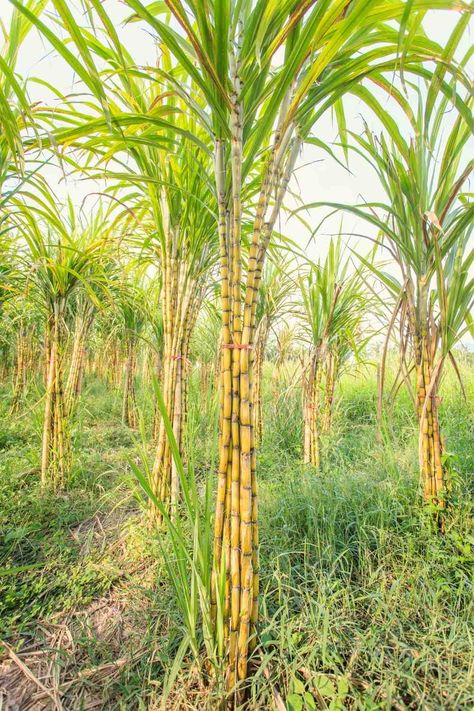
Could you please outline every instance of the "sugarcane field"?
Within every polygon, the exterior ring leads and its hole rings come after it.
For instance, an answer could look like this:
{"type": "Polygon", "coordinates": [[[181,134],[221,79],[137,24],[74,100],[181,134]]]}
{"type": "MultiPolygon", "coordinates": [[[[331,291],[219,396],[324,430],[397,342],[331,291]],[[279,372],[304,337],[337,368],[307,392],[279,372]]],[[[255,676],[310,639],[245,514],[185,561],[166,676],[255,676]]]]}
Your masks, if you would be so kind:
{"type": "Polygon", "coordinates": [[[0,0],[0,711],[473,711],[474,693],[474,3],[465,0],[0,0]]]}

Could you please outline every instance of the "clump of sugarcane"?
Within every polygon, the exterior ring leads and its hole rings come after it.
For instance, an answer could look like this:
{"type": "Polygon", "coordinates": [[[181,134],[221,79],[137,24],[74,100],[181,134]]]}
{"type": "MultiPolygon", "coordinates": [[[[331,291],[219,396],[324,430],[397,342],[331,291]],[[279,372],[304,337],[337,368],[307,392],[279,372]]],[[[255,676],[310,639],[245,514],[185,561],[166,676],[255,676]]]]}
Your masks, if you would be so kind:
{"type": "Polygon", "coordinates": [[[41,483],[59,490],[66,485],[72,462],[70,427],[64,394],[64,383],[67,358],[67,343],[68,323],[73,296],[85,288],[91,298],[96,298],[91,285],[102,285],[102,264],[104,252],[104,240],[91,238],[91,233],[80,224],[69,201],[67,213],[63,214],[56,198],[44,182],[36,184],[37,192],[30,192],[27,208],[21,200],[17,201],[16,225],[26,244],[26,249],[22,255],[28,270],[29,291],[31,298],[35,298],[43,313],[47,364],[41,462],[41,483]]]}
{"type": "Polygon", "coordinates": [[[15,326],[17,307],[15,296],[24,293],[24,284],[18,266],[16,255],[16,242],[13,236],[3,226],[5,222],[1,215],[1,196],[0,199],[0,382],[4,382],[9,378],[15,358],[12,347],[13,340],[15,336],[15,326]]]}
{"type": "Polygon", "coordinates": [[[304,432],[303,437],[303,458],[305,463],[319,468],[321,463],[321,432],[328,432],[331,422],[335,384],[339,375],[341,361],[357,351],[361,322],[368,303],[363,287],[364,283],[360,272],[349,273],[350,259],[344,261],[340,241],[331,240],[326,258],[315,265],[310,265],[308,274],[300,278],[299,282],[303,305],[302,320],[303,334],[310,347],[303,371],[302,387],[304,432]]]}
{"type": "MultiPolygon", "coordinates": [[[[234,4],[228,10],[225,22],[216,3],[199,13],[192,3],[171,2],[167,5],[186,36],[176,42],[168,25],[154,18],[152,25],[180,63],[192,72],[193,103],[201,91],[211,112],[211,134],[214,140],[215,172],[218,209],[222,327],[220,447],[212,586],[212,609],[217,630],[222,630],[228,689],[232,690],[247,677],[250,651],[255,647],[259,584],[256,464],[252,405],[253,363],[257,296],[268,247],[302,143],[307,138],[316,119],[331,105],[336,104],[336,117],[343,115],[340,99],[345,90],[353,90],[364,73],[376,72],[378,83],[389,85],[376,68],[379,61],[392,67],[395,36],[387,44],[386,23],[380,28],[375,2],[351,4],[349,13],[337,5],[299,2],[284,9],[264,2],[234,4]],[[254,216],[245,277],[242,270],[243,214],[254,216]],[[365,63],[360,54],[369,48],[378,56],[374,63],[365,63]],[[283,61],[275,69],[271,63],[276,51],[282,49],[283,61]],[[263,156],[263,164],[257,176],[251,174],[258,156],[263,156]],[[364,39],[361,47],[359,28],[364,27],[364,39]]],[[[139,2],[133,4],[138,18],[151,19],[139,2]]],[[[392,8],[384,19],[400,20],[399,9],[392,8]]],[[[415,7],[412,17],[419,17],[415,7]]]]}
{"type": "Polygon", "coordinates": [[[116,306],[121,318],[121,333],[124,353],[122,391],[122,423],[133,429],[137,429],[139,423],[136,388],[138,347],[146,320],[145,304],[146,298],[146,290],[140,283],[138,275],[135,274],[123,281],[117,291],[116,306]]]}
{"type": "MultiPolygon", "coordinates": [[[[109,248],[103,250],[101,264],[97,266],[87,289],[79,289],[75,293],[70,306],[73,318],[72,335],[72,341],[68,358],[69,364],[64,396],[65,404],[65,411],[68,416],[72,415],[81,392],[83,378],[87,362],[87,346],[98,309],[103,303],[103,296],[107,294],[114,281],[115,263],[109,248]]],[[[108,239],[114,230],[114,223],[108,219],[110,214],[102,212],[99,206],[95,206],[95,211],[88,224],[82,228],[82,239],[85,243],[100,239],[110,246],[113,241],[108,239]]]]}
{"type": "MultiPolygon", "coordinates": [[[[169,156],[163,161],[162,174],[168,176],[171,187],[162,188],[161,204],[163,209],[160,239],[155,243],[162,276],[162,289],[161,294],[163,333],[162,385],[165,405],[171,421],[175,438],[182,455],[187,415],[187,399],[188,379],[191,363],[189,358],[191,337],[207,290],[207,277],[216,260],[216,229],[213,212],[202,214],[202,203],[210,203],[213,198],[209,182],[200,178],[206,169],[201,162],[203,158],[199,153],[183,145],[181,154],[171,161],[169,156]],[[195,192],[191,199],[188,194],[192,185],[195,192]]],[[[174,464],[164,423],[160,417],[156,454],[152,472],[152,488],[162,502],[175,507],[179,497],[179,484],[178,473],[174,464]]],[[[151,515],[159,518],[159,513],[153,507],[151,515]]]]}
{"type": "MultiPolygon", "coordinates": [[[[147,303],[145,304],[146,318],[146,331],[145,342],[147,346],[147,373],[143,376],[147,379],[145,381],[150,387],[155,377],[158,383],[162,383],[163,373],[163,363],[164,333],[162,307],[161,299],[162,281],[160,274],[152,279],[147,290],[147,303]]],[[[153,439],[156,443],[158,437],[161,419],[158,405],[156,402],[153,413],[152,432],[153,439]]],[[[154,392],[153,388],[150,389],[154,392]]]]}
{"type": "MultiPolygon", "coordinates": [[[[159,309],[147,316],[156,322],[151,326],[159,346],[161,386],[166,410],[169,416],[178,448],[183,459],[187,412],[188,377],[191,365],[189,355],[191,338],[208,286],[208,277],[216,262],[217,246],[215,215],[212,205],[215,200],[212,183],[209,179],[209,160],[204,152],[183,140],[179,143],[175,152],[154,151],[154,161],[145,165],[150,180],[144,184],[144,191],[137,196],[133,208],[134,217],[138,219],[143,235],[141,261],[158,267],[160,276],[159,309]]],[[[179,475],[172,456],[166,426],[158,409],[155,417],[156,449],[151,475],[151,485],[154,495],[167,506],[175,510],[179,497],[179,475]]],[[[150,518],[152,522],[161,522],[161,513],[150,498],[150,518]]],[[[183,128],[190,129],[189,119],[183,118],[183,128]]],[[[156,91],[156,87],[147,85],[147,91],[156,91]]]]}
{"type": "Polygon", "coordinates": [[[28,303],[24,304],[16,304],[17,317],[15,325],[15,359],[13,375],[13,390],[11,410],[13,413],[18,411],[23,404],[28,393],[28,390],[35,373],[37,362],[36,354],[38,350],[37,335],[37,320],[38,314],[34,312],[33,304],[28,303]]]}
{"type": "MultiPolygon", "coordinates": [[[[189,357],[190,342],[200,309],[207,292],[209,272],[214,268],[217,257],[217,234],[215,216],[215,195],[212,182],[209,177],[209,159],[205,151],[192,145],[186,139],[178,142],[174,151],[153,150],[153,161],[140,161],[138,168],[145,171],[149,178],[133,205],[134,215],[144,233],[142,259],[158,267],[160,276],[159,313],[149,315],[157,319],[154,325],[155,336],[161,338],[160,349],[161,385],[165,407],[170,419],[178,448],[183,459],[187,412],[188,377],[191,365],[189,357]]],[[[153,492],[161,502],[175,510],[179,497],[179,476],[172,455],[164,421],[160,414],[155,421],[156,449],[151,475],[151,485],[153,492]]],[[[198,130],[195,121],[183,115],[180,119],[183,131],[198,130]]],[[[150,517],[152,521],[161,521],[161,514],[150,498],[150,517]]],[[[141,89],[149,94],[152,103],[157,89],[155,83],[147,83],[141,89]]]]}
{"type": "MultiPolygon", "coordinates": [[[[470,112],[464,109],[472,106],[472,96],[465,104],[451,86],[450,92],[460,112],[446,136],[444,116],[451,98],[439,93],[439,81],[444,78],[445,68],[438,70],[439,76],[425,86],[426,98],[419,93],[417,114],[412,113],[412,102],[402,101],[411,129],[410,140],[405,140],[394,125],[388,124],[392,131],[390,138],[378,137],[366,128],[365,135],[355,138],[357,149],[372,163],[389,200],[376,206],[386,212],[383,218],[370,206],[345,207],[380,229],[382,248],[388,251],[398,265],[400,277],[389,275],[380,268],[371,267],[393,298],[395,304],[382,357],[379,400],[381,406],[382,401],[387,348],[391,332],[398,321],[401,337],[400,376],[409,386],[411,373],[415,371],[415,407],[419,425],[419,459],[423,496],[434,508],[439,522],[449,491],[444,444],[440,429],[439,408],[440,402],[439,389],[445,361],[449,359],[458,373],[453,347],[472,325],[470,317],[474,296],[474,283],[469,273],[474,257],[468,249],[468,241],[474,222],[474,204],[463,195],[463,187],[473,169],[474,161],[464,158],[463,149],[471,133],[470,112]]],[[[461,37],[458,26],[453,35],[454,47],[461,37]]]]}
{"type": "Polygon", "coordinates": [[[273,250],[265,266],[261,278],[256,309],[253,366],[252,402],[256,445],[261,442],[263,431],[263,413],[262,392],[263,366],[269,335],[282,311],[288,305],[288,301],[296,283],[292,274],[295,268],[291,265],[289,257],[281,255],[281,249],[273,250]]]}
{"type": "Polygon", "coordinates": [[[75,315],[74,320],[72,340],[72,347],[69,361],[69,370],[65,387],[64,399],[65,401],[65,412],[69,415],[72,413],[74,406],[78,399],[81,391],[83,375],[86,363],[86,350],[88,338],[94,321],[96,307],[94,303],[88,298],[87,294],[82,293],[78,295],[74,307],[75,315]]]}

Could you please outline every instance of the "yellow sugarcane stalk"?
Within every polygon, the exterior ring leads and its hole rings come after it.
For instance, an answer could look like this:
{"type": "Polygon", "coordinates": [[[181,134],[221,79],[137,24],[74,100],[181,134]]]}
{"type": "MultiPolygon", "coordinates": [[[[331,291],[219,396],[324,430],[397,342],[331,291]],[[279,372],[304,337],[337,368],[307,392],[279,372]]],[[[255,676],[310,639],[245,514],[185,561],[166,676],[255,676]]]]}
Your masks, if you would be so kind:
{"type": "MultiPolygon", "coordinates": [[[[247,626],[249,609],[243,608],[241,593],[247,580],[243,575],[245,562],[245,570],[247,577],[251,576],[251,561],[242,547],[241,521],[251,519],[251,489],[249,497],[243,487],[241,467],[245,462],[241,457],[241,438],[243,431],[241,418],[245,411],[241,409],[241,356],[238,348],[242,342],[241,283],[241,179],[242,157],[242,124],[241,107],[239,101],[240,89],[239,69],[233,53],[231,53],[231,76],[233,84],[231,95],[231,160],[232,182],[232,228],[231,232],[232,336],[232,420],[231,478],[230,569],[231,590],[230,611],[228,689],[233,688],[240,677],[240,658],[246,659],[248,646],[244,630],[241,636],[241,624],[247,626]]],[[[246,542],[250,539],[246,536],[246,542]]]]}
{"type": "Polygon", "coordinates": [[[42,485],[50,485],[56,488],[64,487],[71,464],[71,454],[67,418],[64,411],[63,372],[64,345],[63,330],[63,324],[65,301],[61,296],[54,300],[50,322],[50,336],[48,341],[50,350],[43,430],[41,477],[42,485]]]}
{"type": "Polygon", "coordinates": [[[318,346],[311,355],[309,366],[304,376],[303,395],[304,427],[304,463],[320,468],[319,420],[320,418],[319,407],[320,400],[319,393],[321,384],[320,349],[318,346]]]}
{"type": "Polygon", "coordinates": [[[86,350],[85,346],[87,337],[93,322],[94,315],[93,311],[89,311],[85,316],[78,314],[76,318],[74,335],[70,366],[64,394],[65,408],[65,412],[68,416],[72,413],[76,401],[80,393],[82,378],[85,367],[86,350]]]}
{"type": "Polygon", "coordinates": [[[13,395],[11,408],[11,412],[16,412],[18,409],[24,397],[26,389],[27,379],[26,379],[28,363],[27,362],[27,356],[26,333],[23,324],[20,324],[16,339],[16,354],[13,381],[13,395]]]}
{"type": "Polygon", "coordinates": [[[135,386],[136,356],[135,339],[133,335],[129,333],[127,335],[127,356],[124,377],[124,385],[122,405],[122,422],[134,430],[138,425],[135,386]]]}
{"type": "Polygon", "coordinates": [[[435,346],[434,342],[436,335],[431,332],[429,324],[425,323],[424,327],[420,334],[415,330],[414,337],[417,388],[416,395],[416,407],[420,430],[420,466],[423,494],[426,501],[441,510],[445,505],[446,483],[445,468],[442,463],[443,447],[440,432],[438,407],[437,384],[438,375],[435,376],[435,381],[433,383],[435,346]]]}
{"type": "Polygon", "coordinates": [[[53,326],[48,328],[49,336],[47,345],[49,358],[48,363],[45,402],[45,408],[43,426],[42,453],[41,462],[41,482],[44,487],[48,482],[48,473],[50,453],[50,444],[52,432],[53,403],[54,393],[54,381],[56,369],[57,349],[57,340],[55,336],[56,325],[54,315],[49,322],[53,326]]]}
{"type": "Polygon", "coordinates": [[[337,365],[337,355],[330,350],[328,356],[326,374],[325,392],[324,409],[324,413],[322,421],[322,431],[327,434],[331,431],[333,407],[335,384],[337,365]]]}
{"type": "MultiPolygon", "coordinates": [[[[162,389],[165,406],[172,425],[178,447],[183,458],[184,454],[182,447],[186,425],[189,360],[188,359],[190,340],[204,294],[204,279],[191,277],[188,273],[185,253],[179,255],[176,247],[177,231],[168,230],[165,236],[161,259],[163,267],[163,323],[164,345],[162,370],[163,374],[163,384],[162,389]]],[[[172,456],[165,426],[160,415],[156,412],[154,428],[156,432],[157,446],[152,474],[152,485],[154,492],[163,503],[175,510],[179,495],[179,482],[178,471],[172,456]]],[[[161,514],[150,501],[150,520],[157,523],[161,522],[161,514]]]]}
{"type": "Polygon", "coordinates": [[[214,526],[214,559],[211,590],[211,605],[214,624],[217,612],[217,588],[221,567],[224,566],[226,571],[226,584],[224,611],[224,620],[225,634],[228,634],[228,614],[230,603],[230,499],[231,477],[230,452],[231,448],[232,394],[231,351],[228,347],[231,343],[231,322],[229,260],[227,242],[227,217],[225,192],[224,142],[216,139],[215,152],[215,169],[218,210],[218,222],[221,290],[220,291],[222,318],[220,383],[220,404],[221,408],[220,421],[218,482],[216,498],[216,510],[214,526]]]}

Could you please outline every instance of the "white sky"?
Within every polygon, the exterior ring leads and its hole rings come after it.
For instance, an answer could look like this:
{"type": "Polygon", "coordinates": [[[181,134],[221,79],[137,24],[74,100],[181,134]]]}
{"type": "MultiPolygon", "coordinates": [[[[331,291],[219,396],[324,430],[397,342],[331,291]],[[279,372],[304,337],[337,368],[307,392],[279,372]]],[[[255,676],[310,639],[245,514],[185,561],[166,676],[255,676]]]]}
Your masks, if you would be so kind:
{"type": "MultiPolygon", "coordinates": [[[[299,194],[301,201],[306,204],[317,201],[334,201],[353,204],[363,200],[370,201],[384,198],[375,176],[366,162],[360,157],[352,155],[350,165],[351,173],[345,170],[321,150],[310,146],[304,146],[298,169],[290,187],[299,194]]],[[[23,77],[40,76],[65,94],[79,90],[72,71],[38,33],[32,31],[21,48],[17,69],[23,77]]],[[[121,35],[130,53],[138,64],[155,64],[156,52],[153,39],[141,23],[129,23],[121,35]]],[[[457,12],[441,11],[430,11],[426,19],[425,27],[430,37],[443,45],[459,17],[457,12]]],[[[50,169],[51,184],[62,196],[68,191],[77,204],[81,204],[85,195],[97,190],[97,186],[89,181],[69,180],[67,187],[59,182],[60,172],[50,169]]],[[[350,97],[346,100],[347,123],[352,130],[360,131],[362,127],[361,112],[372,128],[378,129],[377,121],[357,99],[350,97]]],[[[306,251],[313,260],[324,251],[328,241],[326,234],[339,231],[341,218],[340,214],[328,220],[306,251]]],[[[306,246],[309,236],[307,230],[295,218],[288,220],[283,215],[280,222],[282,231],[302,246],[306,246]]],[[[120,0],[104,0],[103,5],[117,28],[130,13],[130,9],[124,6],[120,0]]],[[[329,143],[337,139],[337,130],[329,112],[318,124],[316,136],[329,143]]],[[[346,214],[343,225],[343,232],[354,234],[358,233],[373,234],[366,224],[346,214]]],[[[49,99],[44,86],[30,85],[30,98],[35,101],[49,99]]],[[[314,225],[318,224],[327,210],[322,209],[303,216],[314,225]]],[[[0,0],[2,21],[7,24],[11,9],[8,0],[0,0]]],[[[470,46],[470,36],[467,32],[461,48],[462,54],[470,46]]],[[[287,202],[289,207],[295,207],[297,203],[291,197],[287,202]]]]}

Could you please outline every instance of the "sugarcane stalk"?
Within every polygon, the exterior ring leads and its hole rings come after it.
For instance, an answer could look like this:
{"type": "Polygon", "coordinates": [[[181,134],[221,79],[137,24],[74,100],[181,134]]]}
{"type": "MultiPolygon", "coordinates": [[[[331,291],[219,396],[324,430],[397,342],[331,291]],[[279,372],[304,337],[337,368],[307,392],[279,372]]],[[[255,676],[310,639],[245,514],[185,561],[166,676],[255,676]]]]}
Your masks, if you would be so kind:
{"type": "Polygon", "coordinates": [[[65,301],[64,297],[56,297],[53,302],[52,309],[48,322],[49,337],[48,341],[49,349],[48,375],[46,387],[41,466],[41,482],[43,486],[51,486],[56,489],[64,487],[71,464],[71,453],[67,418],[64,408],[63,375],[64,345],[64,321],[65,301]]]}
{"type": "Polygon", "coordinates": [[[320,416],[319,409],[320,397],[319,393],[321,384],[321,360],[320,347],[316,347],[311,356],[304,383],[303,389],[304,405],[304,463],[320,468],[319,422],[320,416]]]}
{"type": "Polygon", "coordinates": [[[419,424],[419,458],[421,482],[424,501],[436,508],[439,523],[443,520],[438,515],[445,507],[446,495],[446,469],[443,463],[443,444],[440,432],[438,401],[438,384],[443,361],[438,362],[437,370],[434,366],[437,334],[436,326],[430,318],[428,306],[428,293],[423,283],[419,292],[418,308],[411,307],[409,323],[411,329],[414,348],[416,381],[416,411],[419,424]]]}
{"type": "MultiPolygon", "coordinates": [[[[188,356],[190,340],[204,292],[202,280],[191,278],[186,275],[186,265],[184,259],[176,257],[174,244],[176,235],[170,233],[166,238],[166,248],[163,254],[163,323],[164,345],[162,370],[163,374],[163,397],[167,413],[170,419],[181,456],[185,459],[183,446],[187,415],[187,387],[189,364],[188,356]]],[[[180,495],[178,470],[172,457],[164,423],[160,415],[155,414],[155,427],[157,445],[152,473],[152,487],[159,499],[174,512],[180,495]]],[[[161,523],[161,512],[150,502],[150,520],[152,524],[161,523]]]]}
{"type": "Polygon", "coordinates": [[[94,313],[92,303],[90,308],[86,309],[86,314],[77,314],[75,324],[73,343],[70,366],[68,376],[65,388],[65,412],[68,416],[72,414],[76,402],[80,394],[86,358],[86,342],[92,326],[94,318],[94,313]]]}
{"type": "Polygon", "coordinates": [[[122,405],[122,422],[132,429],[136,429],[138,422],[135,383],[136,361],[136,347],[135,338],[132,333],[127,333],[127,357],[125,366],[122,405]]]}
{"type": "MultiPolygon", "coordinates": [[[[54,395],[54,381],[56,369],[57,351],[57,343],[56,338],[49,337],[47,346],[49,355],[47,373],[45,400],[45,408],[43,424],[42,454],[41,461],[41,482],[44,487],[48,482],[48,474],[50,454],[50,444],[52,433],[53,401],[54,395]]],[[[53,326],[49,325],[48,330],[51,336],[51,329],[54,333],[55,327],[54,315],[52,320],[53,326]]]]}
{"type": "Polygon", "coordinates": [[[324,391],[324,410],[322,420],[322,432],[326,434],[330,432],[332,424],[333,408],[335,387],[337,368],[337,354],[331,351],[328,354],[326,373],[326,379],[324,391]]]}
{"type": "Polygon", "coordinates": [[[25,396],[27,387],[28,357],[27,330],[21,322],[16,338],[16,349],[14,370],[13,379],[13,395],[11,409],[12,414],[17,412],[25,396]]]}

